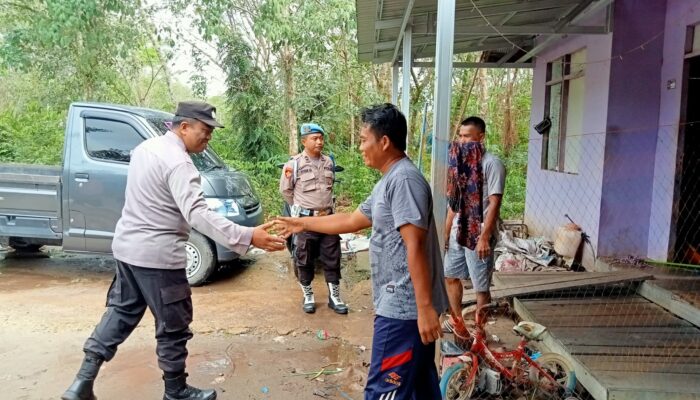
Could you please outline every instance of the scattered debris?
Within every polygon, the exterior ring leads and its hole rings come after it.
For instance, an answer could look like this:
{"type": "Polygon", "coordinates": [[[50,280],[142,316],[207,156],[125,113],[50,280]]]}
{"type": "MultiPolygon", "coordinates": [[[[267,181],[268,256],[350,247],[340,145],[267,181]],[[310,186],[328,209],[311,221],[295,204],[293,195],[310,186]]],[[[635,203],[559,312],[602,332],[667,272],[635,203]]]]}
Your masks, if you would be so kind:
{"type": "Polygon", "coordinates": [[[255,247],[251,247],[251,248],[246,254],[251,256],[265,254],[266,252],[265,250],[255,247]]]}
{"type": "Polygon", "coordinates": [[[334,365],[338,365],[338,363],[330,363],[323,367],[319,370],[314,372],[295,372],[290,375],[293,376],[304,376],[311,380],[316,380],[323,381],[322,376],[325,375],[332,375],[342,373],[343,369],[338,367],[331,369],[326,369],[329,367],[334,365]]]}
{"type": "Polygon", "coordinates": [[[494,250],[494,252],[499,254],[495,262],[495,271],[506,272],[551,271],[564,271],[569,269],[565,264],[563,258],[556,253],[551,242],[543,238],[532,238],[526,239],[514,237],[512,233],[508,231],[500,231],[500,240],[494,250]]]}
{"type": "Polygon", "coordinates": [[[625,264],[625,265],[643,269],[647,268],[651,268],[653,267],[644,260],[644,259],[630,255],[623,258],[615,258],[611,261],[616,264],[625,264]]]}
{"type": "Polygon", "coordinates": [[[328,332],[324,329],[321,329],[317,331],[316,337],[320,340],[326,340],[330,338],[330,336],[328,332]]]}
{"type": "Polygon", "coordinates": [[[315,396],[317,396],[322,398],[327,399],[330,397],[330,392],[329,394],[326,390],[320,389],[315,389],[312,394],[315,396]]]}
{"type": "Polygon", "coordinates": [[[273,337],[273,341],[277,343],[284,343],[286,341],[284,336],[278,336],[274,338],[273,337]]]}
{"type": "Polygon", "coordinates": [[[341,253],[345,255],[350,255],[354,254],[358,252],[367,251],[369,248],[369,238],[356,235],[357,234],[341,234],[341,253]]]}

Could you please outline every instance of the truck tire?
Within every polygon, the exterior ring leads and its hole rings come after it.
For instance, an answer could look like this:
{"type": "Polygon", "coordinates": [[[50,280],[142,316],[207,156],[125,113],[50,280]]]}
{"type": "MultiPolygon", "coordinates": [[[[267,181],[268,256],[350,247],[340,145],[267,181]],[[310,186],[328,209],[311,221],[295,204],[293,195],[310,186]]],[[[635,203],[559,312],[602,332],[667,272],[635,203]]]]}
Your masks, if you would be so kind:
{"type": "Polygon", "coordinates": [[[13,248],[17,253],[34,253],[38,252],[43,245],[41,244],[29,243],[24,240],[16,238],[9,238],[9,246],[13,248]]]}
{"type": "Polygon", "coordinates": [[[187,255],[187,265],[186,269],[188,281],[191,286],[199,286],[203,284],[216,269],[217,265],[217,259],[215,249],[212,242],[203,235],[196,231],[192,231],[185,247],[187,255]]]}

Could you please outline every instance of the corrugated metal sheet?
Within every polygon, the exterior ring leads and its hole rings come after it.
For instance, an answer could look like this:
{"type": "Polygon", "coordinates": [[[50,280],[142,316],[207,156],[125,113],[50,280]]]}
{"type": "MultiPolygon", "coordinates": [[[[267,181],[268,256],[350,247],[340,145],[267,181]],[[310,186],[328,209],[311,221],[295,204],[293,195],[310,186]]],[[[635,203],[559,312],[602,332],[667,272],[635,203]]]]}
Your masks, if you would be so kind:
{"type": "MultiPolygon", "coordinates": [[[[455,11],[455,30],[454,53],[461,53],[487,50],[506,53],[513,48],[512,42],[526,50],[532,49],[533,38],[539,35],[556,34],[569,27],[567,23],[587,7],[601,0],[472,0],[457,0],[455,11]]],[[[410,0],[356,0],[358,29],[358,51],[360,60],[378,63],[391,62],[396,50],[396,41],[400,34],[400,28],[410,0]]],[[[412,50],[415,59],[433,57],[435,53],[435,37],[438,0],[415,0],[410,15],[410,20],[413,31],[412,50]]],[[[401,51],[397,51],[397,61],[401,60],[401,51]]]]}

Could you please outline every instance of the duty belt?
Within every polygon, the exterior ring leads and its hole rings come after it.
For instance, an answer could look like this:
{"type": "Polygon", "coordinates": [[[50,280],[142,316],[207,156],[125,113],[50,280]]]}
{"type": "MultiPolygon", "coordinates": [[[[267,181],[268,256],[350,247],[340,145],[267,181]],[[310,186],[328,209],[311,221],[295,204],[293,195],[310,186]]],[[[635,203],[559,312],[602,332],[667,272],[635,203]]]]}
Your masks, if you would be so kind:
{"type": "Polygon", "coordinates": [[[320,210],[312,210],[301,207],[299,207],[299,216],[301,217],[320,216],[324,216],[328,215],[333,214],[333,213],[332,209],[320,210]]]}

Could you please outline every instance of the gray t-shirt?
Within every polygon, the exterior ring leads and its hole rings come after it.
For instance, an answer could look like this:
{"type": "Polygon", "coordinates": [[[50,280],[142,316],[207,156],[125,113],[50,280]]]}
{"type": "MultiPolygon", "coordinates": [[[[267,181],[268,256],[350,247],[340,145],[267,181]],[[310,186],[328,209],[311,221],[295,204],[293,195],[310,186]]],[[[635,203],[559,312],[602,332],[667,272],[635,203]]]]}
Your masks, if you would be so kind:
{"type": "Polygon", "coordinates": [[[488,196],[496,194],[503,194],[504,192],[506,176],[506,170],[504,164],[498,157],[487,151],[482,158],[483,184],[483,213],[486,217],[489,203],[488,196]]]}
{"type": "Polygon", "coordinates": [[[404,225],[411,224],[427,231],[425,249],[430,270],[429,272],[432,285],[432,303],[438,313],[444,312],[448,307],[441,254],[432,210],[433,204],[429,185],[410,159],[405,158],[396,162],[374,187],[370,196],[359,206],[359,210],[372,222],[372,233],[369,252],[372,275],[373,297],[376,314],[384,317],[405,320],[417,320],[417,311],[414,287],[409,273],[406,248],[399,230],[404,225]]]}

